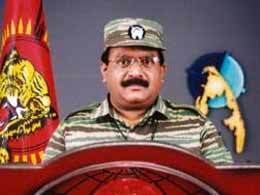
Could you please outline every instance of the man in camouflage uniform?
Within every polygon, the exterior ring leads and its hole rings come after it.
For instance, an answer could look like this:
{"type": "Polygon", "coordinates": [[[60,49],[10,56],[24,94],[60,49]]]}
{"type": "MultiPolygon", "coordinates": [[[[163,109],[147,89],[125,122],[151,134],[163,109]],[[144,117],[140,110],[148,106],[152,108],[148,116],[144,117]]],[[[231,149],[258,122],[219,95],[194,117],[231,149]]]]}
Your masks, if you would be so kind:
{"type": "Polygon", "coordinates": [[[67,150],[89,144],[110,141],[132,141],[136,140],[149,141],[156,141],[168,144],[181,146],[188,149],[194,153],[203,156],[207,159],[215,163],[232,163],[232,158],[223,143],[221,138],[212,123],[195,109],[189,106],[177,105],[167,100],[162,99],[159,93],[164,81],[166,70],[163,53],[165,49],[163,45],[163,30],[161,25],[154,21],[138,18],[125,18],[112,21],[105,25],[104,32],[105,49],[101,58],[103,63],[100,68],[104,84],[106,85],[108,92],[108,96],[103,102],[91,105],[84,109],[69,115],[59,127],[52,137],[46,150],[46,159],[51,158],[67,150]]]}

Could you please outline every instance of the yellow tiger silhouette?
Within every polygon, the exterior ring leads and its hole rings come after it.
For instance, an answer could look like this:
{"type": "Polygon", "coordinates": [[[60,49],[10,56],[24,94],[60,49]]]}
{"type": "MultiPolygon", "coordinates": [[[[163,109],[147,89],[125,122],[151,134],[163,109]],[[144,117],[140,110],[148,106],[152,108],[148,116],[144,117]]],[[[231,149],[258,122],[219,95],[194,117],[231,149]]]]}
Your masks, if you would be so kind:
{"type": "MultiPolygon", "coordinates": [[[[0,120],[0,141],[3,143],[0,143],[0,149],[6,149],[6,140],[19,137],[23,135],[29,134],[42,126],[42,120],[48,117],[52,117],[56,114],[51,112],[51,102],[50,97],[48,93],[48,88],[46,83],[44,79],[40,73],[36,71],[33,64],[29,61],[20,57],[16,49],[12,49],[5,59],[3,67],[0,74],[0,109],[5,109],[4,119],[0,120]]],[[[0,152],[0,164],[6,161],[6,157],[5,152],[0,152]]]]}
{"type": "Polygon", "coordinates": [[[244,123],[236,98],[227,82],[225,80],[215,67],[209,65],[204,68],[203,71],[204,74],[208,74],[206,84],[201,86],[204,88],[202,96],[198,96],[196,100],[195,105],[203,114],[207,115],[209,111],[207,103],[209,99],[212,99],[218,96],[224,95],[226,99],[227,103],[227,107],[232,111],[231,116],[227,117],[229,118],[224,119],[224,125],[226,125],[233,133],[235,137],[236,141],[236,152],[238,153],[242,153],[244,148],[245,142],[245,137],[246,131],[244,123]]]}

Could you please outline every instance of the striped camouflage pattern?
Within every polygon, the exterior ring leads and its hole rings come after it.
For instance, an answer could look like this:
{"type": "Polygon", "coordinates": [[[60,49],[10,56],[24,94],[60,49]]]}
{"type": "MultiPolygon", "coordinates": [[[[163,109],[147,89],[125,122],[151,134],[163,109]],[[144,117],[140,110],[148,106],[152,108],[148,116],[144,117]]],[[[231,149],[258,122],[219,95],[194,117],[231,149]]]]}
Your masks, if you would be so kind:
{"type": "Polygon", "coordinates": [[[104,36],[105,48],[109,47],[128,46],[144,46],[162,49],[164,50],[166,49],[163,45],[163,30],[162,26],[158,23],[154,21],[140,18],[124,18],[122,19],[118,19],[111,21],[105,25],[104,30],[104,36]],[[138,25],[144,28],[145,32],[145,35],[143,39],[137,40],[132,39],[129,35],[129,28],[134,25],[138,25]]]}
{"type": "Polygon", "coordinates": [[[182,106],[178,106],[170,102],[159,97],[156,103],[145,115],[136,126],[130,127],[118,118],[118,116],[109,108],[109,104],[107,99],[100,103],[92,105],[85,109],[72,114],[66,118],[53,135],[46,150],[45,158],[46,160],[55,156],[65,151],[85,145],[102,142],[120,141],[124,141],[126,137],[129,141],[134,140],[147,141],[152,140],[182,147],[188,149],[194,153],[200,155],[217,164],[232,163],[232,158],[230,152],[228,152],[222,140],[213,124],[192,107],[182,106]],[[157,122],[156,131],[152,127],[156,120],[157,122]]]}

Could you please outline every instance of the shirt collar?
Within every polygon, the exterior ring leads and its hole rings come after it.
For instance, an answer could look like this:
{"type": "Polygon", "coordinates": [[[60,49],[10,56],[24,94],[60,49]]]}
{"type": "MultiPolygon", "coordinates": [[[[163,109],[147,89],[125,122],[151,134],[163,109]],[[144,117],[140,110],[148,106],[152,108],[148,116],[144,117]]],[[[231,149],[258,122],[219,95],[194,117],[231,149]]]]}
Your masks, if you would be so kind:
{"type": "Polygon", "coordinates": [[[155,114],[156,113],[158,113],[166,117],[167,118],[168,118],[167,111],[167,106],[166,106],[164,101],[161,96],[158,96],[158,97],[155,103],[146,113],[144,117],[145,118],[147,118],[155,114]]]}
{"type": "Polygon", "coordinates": [[[111,111],[110,104],[108,98],[108,96],[106,99],[102,101],[100,105],[98,106],[96,110],[93,114],[93,118],[97,118],[106,116],[110,114],[111,116],[111,111]]]}

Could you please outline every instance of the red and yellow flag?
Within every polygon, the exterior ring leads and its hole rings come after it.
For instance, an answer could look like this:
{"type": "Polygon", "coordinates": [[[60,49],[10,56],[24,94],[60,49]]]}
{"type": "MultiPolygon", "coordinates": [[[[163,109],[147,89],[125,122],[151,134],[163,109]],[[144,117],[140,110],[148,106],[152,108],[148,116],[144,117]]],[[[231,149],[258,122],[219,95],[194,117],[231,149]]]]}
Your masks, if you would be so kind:
{"type": "Polygon", "coordinates": [[[1,33],[0,52],[0,164],[9,163],[23,163],[38,164],[43,158],[43,153],[45,148],[52,133],[58,125],[59,121],[52,67],[48,45],[48,36],[43,9],[42,0],[6,0],[5,4],[3,24],[1,33]]]}

